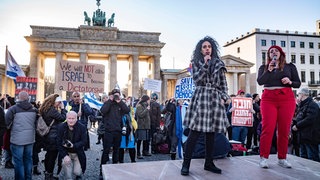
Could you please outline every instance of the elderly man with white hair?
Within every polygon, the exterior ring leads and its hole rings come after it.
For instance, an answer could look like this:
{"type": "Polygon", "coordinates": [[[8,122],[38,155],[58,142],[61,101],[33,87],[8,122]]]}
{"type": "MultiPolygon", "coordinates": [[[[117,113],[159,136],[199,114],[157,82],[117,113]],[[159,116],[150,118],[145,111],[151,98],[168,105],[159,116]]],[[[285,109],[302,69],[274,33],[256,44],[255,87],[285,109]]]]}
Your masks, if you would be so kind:
{"type": "Polygon", "coordinates": [[[292,128],[293,131],[297,131],[300,143],[300,156],[305,158],[319,162],[319,152],[318,145],[320,142],[320,131],[319,112],[319,108],[318,106],[309,95],[309,88],[301,88],[298,92],[298,97],[299,103],[296,117],[294,120],[294,124],[292,128]]]}
{"type": "Polygon", "coordinates": [[[58,159],[59,171],[62,166],[62,172],[60,175],[60,179],[72,180],[74,174],[76,177],[76,179],[81,179],[82,174],[86,171],[86,156],[84,151],[84,147],[87,143],[86,134],[86,127],[81,123],[77,119],[77,114],[75,111],[71,111],[66,114],[67,121],[59,125],[58,130],[57,142],[59,153],[59,161],[58,159]]]}

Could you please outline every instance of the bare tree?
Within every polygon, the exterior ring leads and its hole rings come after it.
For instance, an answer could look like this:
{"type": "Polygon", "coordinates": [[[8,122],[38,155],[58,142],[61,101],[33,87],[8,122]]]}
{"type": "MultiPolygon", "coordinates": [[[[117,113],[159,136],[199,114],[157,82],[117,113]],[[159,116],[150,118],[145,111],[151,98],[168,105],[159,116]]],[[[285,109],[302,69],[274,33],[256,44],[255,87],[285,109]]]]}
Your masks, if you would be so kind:
{"type": "Polygon", "coordinates": [[[140,82],[138,93],[138,96],[141,97],[143,97],[141,96],[147,94],[147,90],[144,89],[144,81],[140,82]]]}
{"type": "Polygon", "coordinates": [[[54,93],[54,83],[55,81],[54,76],[45,76],[44,80],[45,82],[45,97],[49,96],[49,95],[54,93]]]}

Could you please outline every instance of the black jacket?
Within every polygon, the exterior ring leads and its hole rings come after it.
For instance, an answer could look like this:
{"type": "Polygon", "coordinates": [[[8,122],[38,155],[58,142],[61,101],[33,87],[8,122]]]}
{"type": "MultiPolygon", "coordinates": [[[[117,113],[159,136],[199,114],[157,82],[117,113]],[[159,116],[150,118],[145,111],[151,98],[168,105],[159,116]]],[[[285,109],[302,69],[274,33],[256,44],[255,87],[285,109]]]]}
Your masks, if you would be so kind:
{"type": "MultiPolygon", "coordinates": [[[[84,150],[84,148],[87,143],[87,128],[82,124],[77,121],[75,125],[74,124],[73,135],[71,142],[73,143],[73,149],[76,153],[78,156],[82,170],[83,174],[85,172],[86,168],[86,156],[84,150]]],[[[59,154],[58,161],[59,170],[60,172],[62,160],[68,153],[67,149],[63,145],[65,139],[66,141],[68,134],[68,128],[67,122],[65,122],[58,125],[58,135],[56,139],[56,140],[58,147],[59,154]]]]}
{"type": "Polygon", "coordinates": [[[67,111],[64,109],[60,112],[57,110],[52,106],[45,112],[41,114],[44,120],[48,126],[50,125],[53,120],[55,120],[52,126],[51,127],[49,132],[44,138],[45,149],[48,150],[57,150],[56,139],[57,135],[57,131],[58,125],[66,120],[66,115],[67,111]]]}
{"type": "Polygon", "coordinates": [[[2,138],[6,129],[5,116],[4,110],[0,105],[0,148],[3,144],[3,138],[2,138]]]}
{"type": "Polygon", "coordinates": [[[155,101],[156,100],[151,100],[150,102],[150,106],[149,115],[150,113],[151,126],[152,128],[156,128],[160,127],[161,112],[160,108],[160,104],[155,101]]]}
{"type": "Polygon", "coordinates": [[[115,101],[109,99],[108,101],[104,102],[103,106],[101,107],[100,111],[102,114],[105,131],[111,132],[116,131],[121,132],[122,126],[122,116],[125,114],[127,114],[131,111],[123,101],[121,101],[118,103],[115,101]]]}
{"type": "Polygon", "coordinates": [[[320,124],[319,119],[319,108],[317,104],[315,103],[311,97],[309,97],[303,101],[299,104],[297,113],[295,121],[298,132],[299,142],[305,144],[318,144],[319,142],[320,135],[319,128],[320,124]]]}

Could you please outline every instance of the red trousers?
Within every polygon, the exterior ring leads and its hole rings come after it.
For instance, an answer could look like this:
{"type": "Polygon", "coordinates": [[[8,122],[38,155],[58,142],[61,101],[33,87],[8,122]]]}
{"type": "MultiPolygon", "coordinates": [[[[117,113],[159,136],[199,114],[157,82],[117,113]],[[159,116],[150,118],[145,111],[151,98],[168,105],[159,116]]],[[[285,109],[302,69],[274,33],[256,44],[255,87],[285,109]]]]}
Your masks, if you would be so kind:
{"type": "Polygon", "coordinates": [[[290,127],[296,106],[296,102],[295,99],[294,94],[291,88],[284,88],[280,89],[270,90],[265,89],[262,95],[260,107],[261,107],[262,121],[262,131],[260,139],[260,157],[269,158],[270,150],[275,129],[277,126],[277,141],[278,159],[286,159],[286,156],[288,148],[288,142],[290,130],[290,127]]]}

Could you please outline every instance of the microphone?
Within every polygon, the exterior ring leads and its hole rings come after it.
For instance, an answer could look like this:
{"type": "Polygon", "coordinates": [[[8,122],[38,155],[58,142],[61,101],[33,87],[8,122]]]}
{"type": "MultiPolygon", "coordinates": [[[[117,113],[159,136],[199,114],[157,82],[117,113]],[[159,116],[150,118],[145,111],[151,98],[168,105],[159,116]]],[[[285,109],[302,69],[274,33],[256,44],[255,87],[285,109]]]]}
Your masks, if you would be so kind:
{"type": "Polygon", "coordinates": [[[276,61],[277,57],[278,56],[274,55],[271,62],[272,63],[271,66],[276,66],[276,61]]]}

